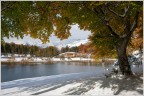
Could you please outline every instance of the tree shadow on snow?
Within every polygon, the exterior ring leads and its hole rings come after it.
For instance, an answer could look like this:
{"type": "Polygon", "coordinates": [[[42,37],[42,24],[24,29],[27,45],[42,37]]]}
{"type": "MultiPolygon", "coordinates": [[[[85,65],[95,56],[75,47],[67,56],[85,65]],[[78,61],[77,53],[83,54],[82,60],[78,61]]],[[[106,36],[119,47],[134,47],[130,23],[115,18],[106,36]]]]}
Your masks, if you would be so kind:
{"type": "Polygon", "coordinates": [[[112,89],[110,90],[114,90],[114,95],[117,95],[121,92],[125,90],[126,91],[136,91],[140,94],[142,95],[143,94],[143,90],[142,89],[138,89],[136,88],[141,87],[142,84],[143,86],[143,81],[138,74],[136,75],[125,78],[121,78],[121,79],[116,76],[112,78],[112,77],[105,79],[101,82],[101,84],[100,88],[106,88],[107,87],[112,89]]]}
{"type": "MultiPolygon", "coordinates": [[[[112,75],[112,76],[107,78],[105,77],[99,77],[101,78],[94,77],[82,79],[74,80],[62,81],[58,83],[47,83],[49,84],[45,83],[50,81],[40,82],[42,81],[30,83],[30,86],[29,84],[16,86],[19,88],[22,88],[18,93],[21,91],[22,92],[26,91],[31,93],[31,95],[40,95],[40,94],[55,90],[64,86],[68,84],[70,84],[81,83],[81,84],[75,87],[72,87],[63,92],[62,94],[71,95],[83,95],[87,92],[94,89],[95,87],[99,87],[101,89],[109,88],[113,91],[113,95],[117,95],[121,93],[121,92],[125,90],[126,91],[135,91],[142,95],[143,93],[143,92],[142,88],[141,88],[143,84],[143,80],[140,78],[140,74],[139,74],[126,78],[120,78],[120,76],[118,75],[112,75]],[[45,90],[40,90],[43,89],[45,90]],[[22,86],[24,87],[21,87],[22,86]]],[[[5,94],[5,95],[9,94],[9,92],[5,94]]],[[[97,93],[95,94],[99,94],[101,93],[97,93]]]]}
{"type": "Polygon", "coordinates": [[[141,79],[139,74],[125,78],[119,78],[119,75],[114,75],[110,77],[106,78],[98,78],[100,79],[93,78],[86,80],[82,81],[82,84],[76,87],[72,88],[71,88],[64,92],[64,94],[71,95],[80,95],[85,93],[89,91],[90,90],[94,89],[96,85],[96,82],[100,82],[100,88],[112,88],[110,89],[114,92],[113,95],[117,95],[121,92],[125,90],[126,91],[135,91],[142,95],[143,94],[143,90],[142,90],[141,86],[143,85],[143,80],[141,79]],[[141,89],[138,89],[139,86],[141,89]]]}
{"type": "Polygon", "coordinates": [[[95,81],[91,80],[85,80],[87,81],[82,81],[82,84],[76,87],[68,89],[68,90],[64,92],[65,94],[70,95],[80,95],[92,89],[94,89],[94,86],[92,85],[95,85],[95,81]]]}

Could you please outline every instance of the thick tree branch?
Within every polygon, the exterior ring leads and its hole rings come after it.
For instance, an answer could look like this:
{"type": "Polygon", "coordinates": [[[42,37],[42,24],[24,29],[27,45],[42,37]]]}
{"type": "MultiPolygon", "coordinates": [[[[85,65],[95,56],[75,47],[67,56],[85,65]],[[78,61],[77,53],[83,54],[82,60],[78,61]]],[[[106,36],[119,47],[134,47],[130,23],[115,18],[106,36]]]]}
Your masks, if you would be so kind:
{"type": "Polygon", "coordinates": [[[137,27],[138,19],[139,12],[137,11],[135,16],[134,19],[133,23],[130,29],[131,34],[135,29],[137,27]]]}
{"type": "Polygon", "coordinates": [[[114,36],[118,38],[119,38],[119,35],[117,34],[116,33],[113,29],[109,23],[109,20],[104,18],[103,19],[101,15],[100,17],[100,14],[103,15],[105,14],[103,13],[102,9],[98,9],[101,11],[98,11],[95,7],[94,10],[95,12],[101,20],[107,27],[113,36],[114,36]]]}
{"type": "Polygon", "coordinates": [[[124,14],[120,15],[122,14],[119,14],[110,8],[108,8],[110,7],[106,4],[109,11],[116,15],[117,16],[122,17],[120,18],[124,18],[126,15],[129,9],[129,4],[128,2],[128,6],[124,8],[124,14]]]}
{"type": "Polygon", "coordinates": [[[112,35],[116,36],[114,37],[118,37],[120,36],[116,34],[116,33],[109,24],[106,24],[112,35]]]}
{"type": "MultiPolygon", "coordinates": [[[[95,7],[94,10],[94,14],[95,12],[97,16],[98,15],[98,16],[103,23],[107,26],[113,36],[118,37],[120,36],[118,35],[114,32],[112,28],[108,23],[109,20],[107,20],[103,18],[101,17],[103,16],[99,16],[99,14],[105,15],[103,14],[105,14],[103,10],[99,8],[99,9],[101,12],[101,14],[98,10],[97,11],[95,7]]],[[[86,6],[85,2],[84,5],[83,3],[84,7],[88,9],[88,10],[93,12],[93,10],[92,10],[86,6]]]]}
{"type": "Polygon", "coordinates": [[[96,35],[95,38],[108,38],[106,37],[111,38],[113,38],[113,36],[107,35],[103,36],[99,35],[96,35]]]}

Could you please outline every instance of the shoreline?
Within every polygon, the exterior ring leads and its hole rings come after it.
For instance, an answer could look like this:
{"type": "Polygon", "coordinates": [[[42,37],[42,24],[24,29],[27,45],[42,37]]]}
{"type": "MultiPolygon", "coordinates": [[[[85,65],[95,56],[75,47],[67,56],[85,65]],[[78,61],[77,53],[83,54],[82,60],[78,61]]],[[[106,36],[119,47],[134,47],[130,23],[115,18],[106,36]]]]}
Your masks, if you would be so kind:
{"type": "MultiPolygon", "coordinates": [[[[39,57],[33,57],[29,59],[28,57],[24,57],[12,58],[14,59],[7,57],[8,58],[3,58],[2,56],[1,61],[1,63],[46,63],[61,62],[85,62],[89,63],[93,62],[100,63],[101,61],[101,59],[97,60],[95,60],[91,58],[83,58],[79,57],[71,58],[66,58],[62,59],[60,58],[56,58],[52,57],[54,58],[50,58],[42,57],[43,58],[39,57]]],[[[118,59],[112,59],[108,58],[104,60],[107,62],[113,62],[118,59]]]]}
{"type": "Polygon", "coordinates": [[[126,78],[122,75],[120,74],[114,75],[116,74],[112,74],[110,77],[106,78],[103,73],[89,72],[83,72],[81,73],[77,73],[65,74],[50,76],[46,76],[31,78],[20,79],[11,81],[5,82],[2,83],[2,87],[1,94],[4,95],[22,95],[20,94],[29,95],[72,95],[124,95],[129,96],[138,95],[142,95],[143,93],[143,85],[142,83],[143,79],[143,75],[141,74],[136,74],[133,76],[126,78]],[[126,84],[127,86],[127,87],[125,86],[126,84]]]}

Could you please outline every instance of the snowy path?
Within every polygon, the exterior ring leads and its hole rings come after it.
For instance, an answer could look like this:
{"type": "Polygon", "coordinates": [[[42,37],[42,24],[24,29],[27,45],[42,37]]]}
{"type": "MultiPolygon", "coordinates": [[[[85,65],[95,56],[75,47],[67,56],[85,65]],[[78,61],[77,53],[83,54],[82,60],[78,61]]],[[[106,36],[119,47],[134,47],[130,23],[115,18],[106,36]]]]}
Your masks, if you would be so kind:
{"type": "Polygon", "coordinates": [[[137,77],[133,77],[129,78],[126,79],[121,76],[114,76],[107,78],[104,75],[104,73],[88,72],[84,72],[82,73],[63,74],[62,75],[48,76],[32,78],[22,79],[13,81],[5,82],[2,83],[1,88],[2,88],[1,93],[3,95],[10,95],[14,96],[27,95],[68,95],[114,95],[112,94],[121,95],[126,95],[130,96],[135,95],[142,95],[143,93],[143,82],[142,78],[137,77]]]}

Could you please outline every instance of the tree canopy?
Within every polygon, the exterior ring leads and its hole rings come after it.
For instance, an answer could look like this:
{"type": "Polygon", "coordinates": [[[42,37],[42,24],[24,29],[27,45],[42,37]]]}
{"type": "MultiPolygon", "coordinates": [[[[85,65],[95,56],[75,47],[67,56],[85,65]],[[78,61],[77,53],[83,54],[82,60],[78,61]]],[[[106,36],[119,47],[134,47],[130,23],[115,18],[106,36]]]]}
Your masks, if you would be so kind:
{"type": "Polygon", "coordinates": [[[22,38],[24,34],[29,34],[34,38],[38,38],[44,42],[48,41],[49,40],[49,36],[54,32],[54,33],[57,37],[61,39],[65,39],[69,37],[70,35],[70,30],[72,25],[74,24],[78,24],[81,30],[82,29],[91,31],[93,35],[91,36],[99,38],[103,38],[103,40],[94,38],[96,39],[93,41],[97,41],[100,40],[100,42],[95,42],[95,43],[99,44],[98,43],[102,44],[103,43],[110,46],[117,41],[111,36],[116,34],[122,36],[124,35],[124,21],[121,19],[124,18],[124,15],[129,14],[131,17],[131,25],[134,18],[136,11],[141,11],[142,13],[142,2],[138,1],[138,2],[98,2],[99,1],[93,2],[95,1],[87,2],[88,1],[79,2],[73,1],[69,2],[69,1],[62,2],[54,1],[56,2],[48,1],[29,1],[25,2],[17,1],[2,1],[1,4],[1,13],[2,33],[2,37],[8,37],[12,36],[16,37],[20,37],[22,38]],[[107,22],[109,22],[109,25],[103,24],[107,22]],[[112,41],[113,43],[109,42],[109,44],[108,41],[112,41]],[[107,41],[107,43],[104,42],[107,41]],[[110,31],[112,32],[107,32],[110,31]]]}

